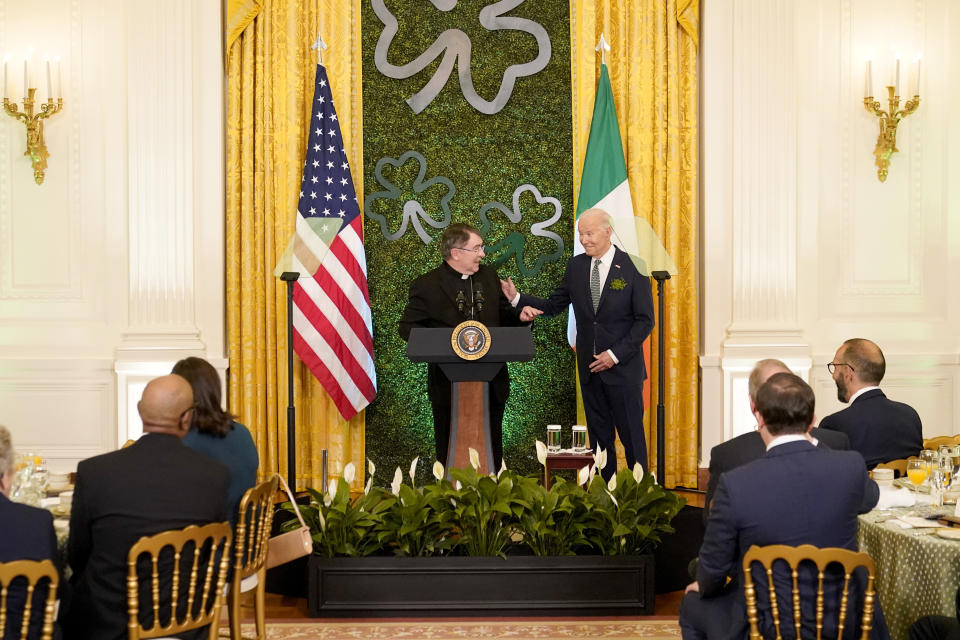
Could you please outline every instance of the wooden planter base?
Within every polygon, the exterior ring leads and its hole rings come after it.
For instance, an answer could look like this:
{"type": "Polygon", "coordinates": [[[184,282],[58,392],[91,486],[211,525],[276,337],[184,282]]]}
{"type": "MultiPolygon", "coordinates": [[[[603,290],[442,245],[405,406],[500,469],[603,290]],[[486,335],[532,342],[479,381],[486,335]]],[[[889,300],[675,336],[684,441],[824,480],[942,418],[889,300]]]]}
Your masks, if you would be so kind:
{"type": "Polygon", "coordinates": [[[329,559],[313,556],[309,559],[309,609],[311,617],[383,617],[593,615],[651,615],[654,610],[654,568],[652,555],[618,557],[592,556],[550,557],[521,556],[502,558],[446,557],[414,558],[378,557],[329,559]]]}

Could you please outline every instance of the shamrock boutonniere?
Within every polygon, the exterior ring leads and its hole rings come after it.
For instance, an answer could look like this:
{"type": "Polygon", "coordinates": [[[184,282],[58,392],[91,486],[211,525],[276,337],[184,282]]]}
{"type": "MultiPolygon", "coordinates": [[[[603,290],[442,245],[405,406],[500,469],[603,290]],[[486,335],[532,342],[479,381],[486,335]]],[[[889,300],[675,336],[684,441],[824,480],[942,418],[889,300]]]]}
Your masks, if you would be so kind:
{"type": "Polygon", "coordinates": [[[619,291],[625,289],[627,285],[626,281],[620,278],[615,278],[617,279],[612,280],[610,284],[611,289],[619,291]]]}

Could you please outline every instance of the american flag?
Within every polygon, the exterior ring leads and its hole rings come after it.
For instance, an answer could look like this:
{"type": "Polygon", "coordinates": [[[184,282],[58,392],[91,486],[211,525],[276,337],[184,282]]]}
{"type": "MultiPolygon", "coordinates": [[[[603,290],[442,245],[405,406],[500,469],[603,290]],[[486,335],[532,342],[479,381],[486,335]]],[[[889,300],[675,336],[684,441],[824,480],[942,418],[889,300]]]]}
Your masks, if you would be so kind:
{"type": "Polygon", "coordinates": [[[345,420],[349,420],[371,402],[376,394],[376,377],[373,358],[372,328],[363,240],[362,219],[325,68],[318,63],[309,139],[299,197],[295,233],[275,272],[298,271],[300,276],[293,288],[293,345],[295,352],[317,378],[334,401],[345,420]]]}

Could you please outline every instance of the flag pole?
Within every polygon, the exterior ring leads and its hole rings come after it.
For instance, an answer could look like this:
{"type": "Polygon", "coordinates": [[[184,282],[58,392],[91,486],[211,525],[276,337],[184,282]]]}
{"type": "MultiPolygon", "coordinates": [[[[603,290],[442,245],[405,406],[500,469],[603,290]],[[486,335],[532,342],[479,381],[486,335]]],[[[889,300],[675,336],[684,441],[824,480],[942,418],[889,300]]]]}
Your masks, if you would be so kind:
{"type": "Polygon", "coordinates": [[[657,449],[657,472],[658,482],[661,486],[665,486],[665,389],[664,378],[665,372],[664,355],[665,351],[664,342],[664,282],[671,277],[669,271],[654,271],[650,274],[657,281],[658,304],[657,328],[658,332],[657,348],[658,354],[658,400],[656,417],[657,449]]]}
{"type": "Polygon", "coordinates": [[[297,492],[296,479],[295,438],[295,416],[293,370],[293,347],[292,343],[293,337],[292,323],[293,305],[293,286],[300,276],[299,272],[288,272],[281,273],[280,279],[287,283],[287,367],[288,389],[287,426],[287,444],[288,484],[293,492],[297,492]]]}

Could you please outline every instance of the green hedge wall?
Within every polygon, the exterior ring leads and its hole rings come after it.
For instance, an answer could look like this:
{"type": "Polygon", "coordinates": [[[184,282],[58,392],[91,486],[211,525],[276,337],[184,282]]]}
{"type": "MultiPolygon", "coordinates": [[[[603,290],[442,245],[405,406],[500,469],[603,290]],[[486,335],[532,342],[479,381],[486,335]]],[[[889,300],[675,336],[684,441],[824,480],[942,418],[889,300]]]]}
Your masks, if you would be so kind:
{"type": "MultiPolygon", "coordinates": [[[[373,320],[378,396],[366,413],[366,454],[387,474],[397,465],[406,471],[413,456],[433,460],[432,418],[426,394],[426,365],[412,363],[405,357],[405,343],[397,334],[397,321],[406,303],[409,281],[440,263],[439,238],[443,228],[421,225],[433,240],[425,245],[410,224],[402,236],[389,242],[384,233],[397,234],[406,202],[415,199],[432,219],[465,222],[484,230],[488,256],[485,262],[498,267],[501,277],[511,276],[521,290],[544,296],[554,289],[571,254],[573,226],[571,100],[568,3],[554,0],[528,0],[504,15],[527,18],[543,26],[550,37],[552,56],[541,72],[518,79],[506,107],[488,116],[474,109],[461,94],[456,67],[436,99],[417,115],[404,101],[423,87],[440,64],[440,55],[420,73],[399,81],[379,73],[373,55],[384,26],[367,0],[362,17],[363,75],[365,241],[373,320]],[[512,210],[514,190],[525,183],[535,186],[544,197],[557,198],[562,209],[558,220],[546,228],[562,239],[562,250],[552,238],[532,234],[531,227],[555,216],[555,207],[539,202],[527,191],[519,198],[520,221],[514,223],[497,207],[486,207],[487,226],[480,213],[488,203],[497,202],[512,210]],[[391,159],[377,173],[378,161],[391,159]],[[410,150],[423,157],[410,155],[398,162],[410,150]]],[[[574,357],[566,342],[566,315],[551,319],[537,321],[534,332],[538,356],[531,362],[511,364],[512,386],[503,424],[506,465],[525,474],[538,470],[532,441],[545,438],[546,423],[569,425],[575,421],[574,357]]],[[[492,99],[508,66],[533,60],[539,51],[535,38],[527,32],[506,29],[488,30],[479,23],[479,12],[490,3],[461,0],[449,11],[440,11],[431,3],[388,0],[384,3],[400,25],[387,53],[388,62],[400,66],[418,57],[447,29],[461,29],[472,41],[471,68],[474,87],[482,98],[492,99]]],[[[421,477],[428,473],[429,464],[420,464],[421,477]]]]}

